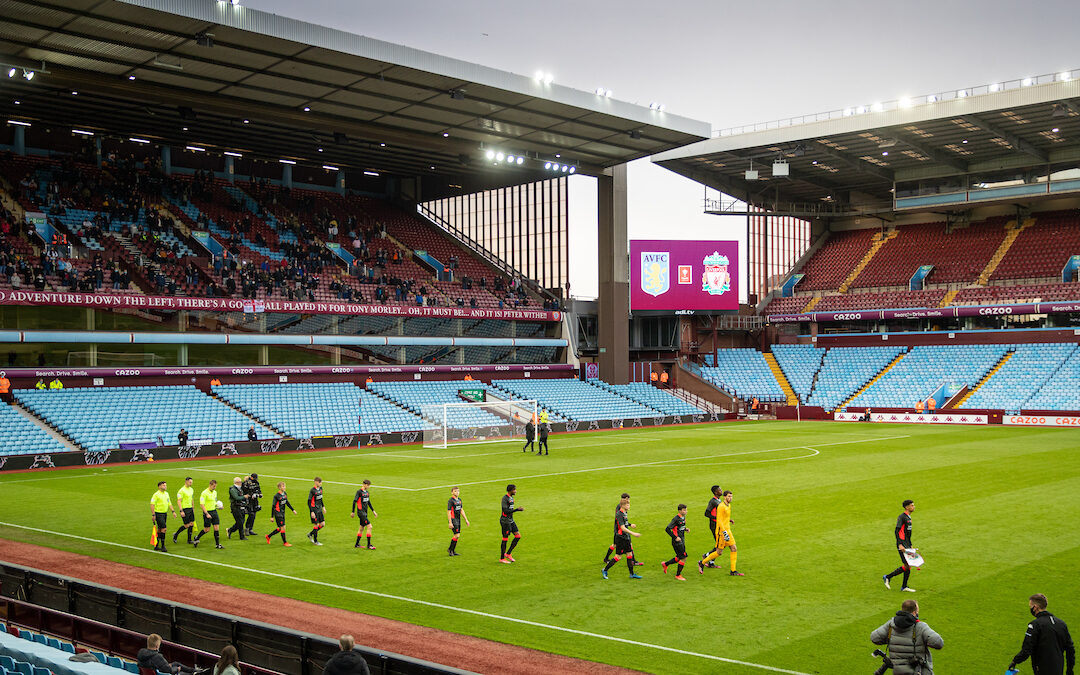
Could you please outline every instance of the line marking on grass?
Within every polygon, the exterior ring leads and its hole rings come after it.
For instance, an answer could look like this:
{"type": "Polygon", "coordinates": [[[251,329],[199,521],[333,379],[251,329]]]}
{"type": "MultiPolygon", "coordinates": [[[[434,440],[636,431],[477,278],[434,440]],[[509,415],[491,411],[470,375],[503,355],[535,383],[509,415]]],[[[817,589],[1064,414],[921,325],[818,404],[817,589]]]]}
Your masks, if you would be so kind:
{"type": "Polygon", "coordinates": [[[739,464],[762,463],[789,461],[814,457],[820,454],[820,451],[813,448],[805,447],[805,449],[810,450],[810,454],[784,458],[757,460],[752,460],[728,462],[709,462],[685,464],[679,466],[707,466],[728,465],[739,464]]]}
{"type": "MultiPolygon", "coordinates": [[[[538,622],[401,596],[336,584],[328,582],[291,576],[285,574],[183,555],[167,554],[185,560],[307,584],[317,585],[333,589],[435,608],[497,620],[610,641],[753,668],[790,675],[812,675],[808,673],[675,648],[538,622]]],[[[0,525],[38,533],[69,538],[147,553],[151,552],[146,548],[21,525],[0,521],[0,525]]]]}

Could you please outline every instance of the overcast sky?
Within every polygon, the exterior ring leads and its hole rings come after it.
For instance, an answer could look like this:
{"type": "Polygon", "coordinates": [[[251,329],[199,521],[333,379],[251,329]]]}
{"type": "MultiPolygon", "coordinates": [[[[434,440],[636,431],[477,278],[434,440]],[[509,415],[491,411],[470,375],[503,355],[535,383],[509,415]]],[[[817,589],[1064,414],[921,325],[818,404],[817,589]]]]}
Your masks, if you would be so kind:
{"type": "MultiPolygon", "coordinates": [[[[1080,2],[1060,0],[1009,1],[909,0],[898,2],[834,0],[775,0],[771,2],[687,0],[664,3],[640,1],[552,0],[542,3],[478,0],[452,2],[341,0],[242,0],[243,5],[528,76],[540,69],[553,74],[557,83],[590,92],[600,85],[612,90],[616,99],[642,104],[661,100],[669,112],[704,121],[717,129],[1018,78],[1080,67],[1077,32],[1080,27],[1080,2]]],[[[702,187],[642,160],[630,166],[629,226],[631,238],[736,238],[746,222],[724,226],[720,218],[702,215],[702,187]]],[[[575,291],[588,294],[587,281],[574,281],[575,291]]]]}

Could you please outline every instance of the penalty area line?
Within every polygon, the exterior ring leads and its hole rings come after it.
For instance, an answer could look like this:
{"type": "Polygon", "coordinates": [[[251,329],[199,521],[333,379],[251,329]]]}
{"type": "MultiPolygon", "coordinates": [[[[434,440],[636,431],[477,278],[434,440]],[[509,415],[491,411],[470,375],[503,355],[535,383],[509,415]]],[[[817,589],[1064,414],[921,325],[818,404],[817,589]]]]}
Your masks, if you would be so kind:
{"type": "MultiPolygon", "coordinates": [[[[696,652],[591,632],[522,619],[396,595],[356,588],[322,581],[291,576],[285,574],[182,555],[168,554],[177,558],[219,567],[338,590],[424,606],[491,619],[625,644],[753,668],[790,675],[811,675],[802,672],[696,652]]],[[[72,534],[53,531],[0,521],[0,525],[38,533],[70,538],[103,545],[143,552],[150,552],[145,548],[72,534]]]]}

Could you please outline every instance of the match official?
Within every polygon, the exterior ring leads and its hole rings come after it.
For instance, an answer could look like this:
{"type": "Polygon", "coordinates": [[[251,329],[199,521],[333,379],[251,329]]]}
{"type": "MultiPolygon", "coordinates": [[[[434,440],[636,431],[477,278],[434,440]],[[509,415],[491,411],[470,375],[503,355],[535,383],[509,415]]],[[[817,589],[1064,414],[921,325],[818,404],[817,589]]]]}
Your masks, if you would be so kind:
{"type": "Polygon", "coordinates": [[[1062,675],[1063,666],[1067,675],[1074,675],[1076,657],[1074,644],[1065,622],[1047,611],[1048,600],[1044,594],[1036,594],[1029,597],[1029,611],[1034,618],[1028,625],[1020,652],[1014,656],[1009,666],[1009,671],[1030,657],[1032,670],[1035,675],[1062,675]]]}
{"type": "Polygon", "coordinates": [[[167,491],[167,481],[160,481],[157,485],[157,489],[151,499],[152,520],[157,531],[155,550],[166,552],[165,540],[167,533],[167,523],[168,511],[172,511],[174,516],[178,514],[172,504],[171,499],[167,491]]]}
{"type": "Polygon", "coordinates": [[[218,507],[218,500],[216,488],[218,482],[213,479],[209,481],[208,487],[200,494],[200,506],[203,513],[203,528],[193,541],[193,546],[197,547],[202,536],[213,529],[216,549],[220,549],[224,548],[220,543],[220,519],[217,511],[218,507]]]}
{"type": "Polygon", "coordinates": [[[192,544],[192,532],[195,519],[193,504],[194,498],[193,481],[193,477],[187,477],[184,482],[184,486],[177,490],[177,506],[181,513],[182,523],[181,527],[173,534],[172,539],[173,543],[177,542],[178,535],[185,530],[187,531],[187,543],[192,544]]]}

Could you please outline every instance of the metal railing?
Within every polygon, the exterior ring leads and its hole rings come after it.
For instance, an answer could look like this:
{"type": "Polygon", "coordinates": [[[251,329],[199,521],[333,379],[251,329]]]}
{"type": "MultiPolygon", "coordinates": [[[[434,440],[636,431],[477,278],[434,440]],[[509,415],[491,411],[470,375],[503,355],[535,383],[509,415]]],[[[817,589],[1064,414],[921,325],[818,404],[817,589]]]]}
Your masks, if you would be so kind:
{"type": "Polygon", "coordinates": [[[962,88],[912,97],[906,97],[888,101],[853,106],[838,110],[834,110],[722,129],[713,131],[713,137],[724,137],[782,128],[859,115],[910,108],[921,105],[931,105],[945,101],[1000,92],[1009,90],[1069,81],[1080,78],[1080,68],[1065,71],[962,88]]]}

